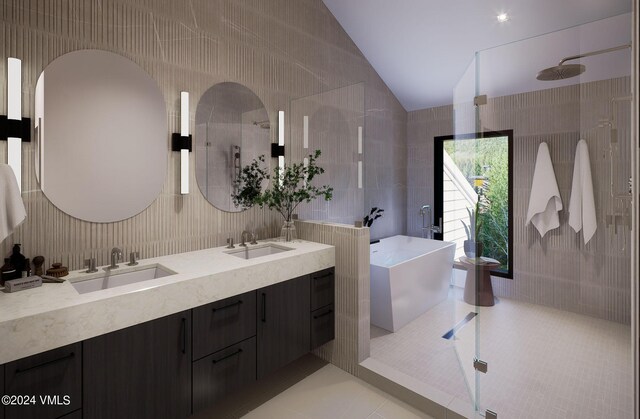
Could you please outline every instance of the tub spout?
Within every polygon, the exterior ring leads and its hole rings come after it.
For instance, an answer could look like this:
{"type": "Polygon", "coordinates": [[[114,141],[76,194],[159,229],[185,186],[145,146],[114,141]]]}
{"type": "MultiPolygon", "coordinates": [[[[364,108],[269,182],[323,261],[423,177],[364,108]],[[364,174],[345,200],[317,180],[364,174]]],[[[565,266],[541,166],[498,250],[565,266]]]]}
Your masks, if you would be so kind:
{"type": "Polygon", "coordinates": [[[422,226],[423,238],[433,239],[433,235],[434,233],[438,234],[442,233],[442,218],[440,217],[439,221],[439,225],[434,225],[432,211],[430,205],[423,205],[418,213],[422,216],[422,226]]]}

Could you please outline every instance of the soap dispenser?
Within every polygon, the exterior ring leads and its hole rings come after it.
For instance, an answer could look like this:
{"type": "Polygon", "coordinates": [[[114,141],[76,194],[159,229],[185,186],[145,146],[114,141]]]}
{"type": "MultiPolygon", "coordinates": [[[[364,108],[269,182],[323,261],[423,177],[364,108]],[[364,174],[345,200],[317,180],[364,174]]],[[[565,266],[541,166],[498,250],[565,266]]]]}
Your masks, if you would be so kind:
{"type": "Polygon", "coordinates": [[[13,247],[13,252],[10,258],[10,263],[16,271],[16,278],[20,278],[21,274],[26,268],[27,260],[25,256],[21,254],[20,244],[15,244],[13,247]]]}

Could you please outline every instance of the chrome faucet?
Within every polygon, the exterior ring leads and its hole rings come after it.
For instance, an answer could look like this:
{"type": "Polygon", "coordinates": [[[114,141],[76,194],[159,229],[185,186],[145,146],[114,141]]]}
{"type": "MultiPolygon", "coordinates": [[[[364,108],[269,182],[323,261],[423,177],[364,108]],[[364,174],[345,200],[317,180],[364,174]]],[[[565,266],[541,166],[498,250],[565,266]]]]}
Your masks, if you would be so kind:
{"type": "Polygon", "coordinates": [[[130,266],[134,266],[138,265],[138,260],[140,256],[138,251],[134,252],[130,252],[130,260],[128,264],[126,265],[130,266]]]}
{"type": "Polygon", "coordinates": [[[87,271],[84,272],[88,273],[93,273],[98,271],[97,267],[96,266],[96,258],[91,258],[89,259],[85,259],[84,263],[84,267],[88,268],[87,271]]]}
{"type": "Polygon", "coordinates": [[[423,216],[422,230],[423,234],[423,238],[433,239],[433,234],[436,233],[437,234],[442,233],[442,216],[439,220],[439,225],[434,225],[432,211],[430,205],[423,205],[418,213],[423,216]]]}
{"type": "Polygon", "coordinates": [[[250,232],[245,230],[245,231],[242,232],[241,237],[241,242],[240,246],[246,247],[247,245],[244,238],[248,236],[250,238],[251,242],[250,244],[257,244],[254,233],[250,232]]]}
{"type": "Polygon", "coordinates": [[[107,268],[112,269],[120,268],[118,264],[117,266],[117,262],[122,260],[122,251],[118,248],[114,247],[111,252],[111,265],[107,268]]]}

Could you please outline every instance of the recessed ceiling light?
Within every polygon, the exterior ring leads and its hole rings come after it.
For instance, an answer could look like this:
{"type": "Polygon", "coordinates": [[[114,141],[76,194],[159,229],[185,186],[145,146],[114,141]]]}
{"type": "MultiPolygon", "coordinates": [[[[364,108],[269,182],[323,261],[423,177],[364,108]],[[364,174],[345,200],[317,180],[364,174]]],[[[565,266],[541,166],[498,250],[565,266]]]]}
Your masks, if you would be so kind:
{"type": "Polygon", "coordinates": [[[497,15],[497,18],[498,22],[503,23],[509,20],[509,17],[507,13],[501,13],[497,15]]]}

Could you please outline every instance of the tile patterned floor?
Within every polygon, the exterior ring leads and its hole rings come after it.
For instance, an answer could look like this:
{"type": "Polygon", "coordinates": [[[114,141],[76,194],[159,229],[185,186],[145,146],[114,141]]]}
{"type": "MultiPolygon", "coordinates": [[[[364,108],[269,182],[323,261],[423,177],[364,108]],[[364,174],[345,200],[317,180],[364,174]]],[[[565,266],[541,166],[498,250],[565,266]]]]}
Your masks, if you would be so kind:
{"type": "Polygon", "coordinates": [[[433,419],[428,416],[370,385],[332,365],[328,364],[249,413],[242,418],[249,419],[348,419],[433,419]]]}
{"type": "Polygon", "coordinates": [[[481,407],[495,410],[501,418],[567,418],[594,419],[607,418],[624,419],[633,417],[633,401],[631,357],[631,338],[629,326],[508,299],[500,299],[494,307],[474,307],[462,302],[460,289],[453,289],[449,299],[395,333],[389,333],[372,325],[371,334],[371,357],[429,385],[470,403],[471,399],[465,376],[474,378],[471,358],[477,343],[479,357],[489,363],[489,374],[479,376],[478,388],[481,407]],[[440,337],[473,310],[480,313],[459,331],[454,340],[446,340],[440,337]],[[464,367],[459,360],[459,353],[464,355],[464,367]]]}

